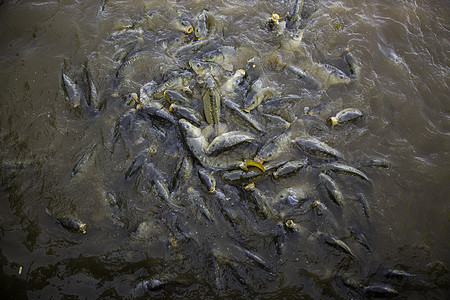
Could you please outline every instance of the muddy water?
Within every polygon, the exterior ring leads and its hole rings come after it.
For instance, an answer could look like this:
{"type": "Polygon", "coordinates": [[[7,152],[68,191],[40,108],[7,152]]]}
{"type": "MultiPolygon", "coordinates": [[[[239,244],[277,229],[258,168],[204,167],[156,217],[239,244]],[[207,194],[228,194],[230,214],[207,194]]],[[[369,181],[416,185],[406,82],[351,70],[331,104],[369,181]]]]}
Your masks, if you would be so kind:
{"type": "MultiPolygon", "coordinates": [[[[268,31],[266,21],[274,11],[284,20],[295,1],[97,1],[0,1],[1,187],[0,248],[2,294],[15,298],[76,298],[253,297],[364,298],[372,295],[368,287],[382,289],[380,296],[444,298],[449,291],[448,268],[448,201],[450,174],[448,32],[449,9],[446,1],[305,1],[302,17],[296,26],[303,31],[302,44],[290,46],[291,37],[268,31]],[[357,166],[370,178],[370,183],[355,176],[331,173],[347,200],[341,208],[335,204],[319,179],[321,161],[291,146],[283,151],[283,159],[307,159],[316,163],[292,177],[276,180],[270,176],[256,183],[256,187],[272,202],[288,191],[306,195],[300,207],[282,206],[283,213],[264,218],[244,187],[229,185],[221,180],[222,171],[216,172],[217,192],[209,193],[197,176],[197,164],[185,185],[174,191],[168,203],[143,172],[126,180],[125,174],[139,152],[152,149],[148,159],[169,186],[183,157],[189,154],[177,126],[143,118],[134,119],[130,126],[125,126],[117,142],[113,143],[115,123],[133,107],[124,103],[121,96],[138,91],[148,81],[164,82],[168,71],[189,68],[186,60],[223,45],[238,47],[238,55],[231,61],[233,69],[245,68],[248,60],[254,57],[275,94],[298,94],[303,100],[274,112],[285,117],[288,110],[294,115],[289,131],[294,137],[311,135],[339,150],[347,164],[357,166]],[[361,65],[361,73],[349,84],[315,87],[269,60],[275,56],[285,64],[299,67],[328,62],[349,74],[349,70],[341,54],[348,46],[361,65]],[[61,83],[61,70],[82,83],[85,65],[90,69],[103,105],[98,111],[88,107],[72,108],[65,99],[61,83]],[[176,58],[173,51],[195,39],[175,29],[174,20],[180,16],[192,21],[205,8],[210,15],[208,47],[176,58]],[[329,129],[325,124],[330,116],[347,107],[359,108],[365,116],[357,122],[329,129]],[[129,42],[135,43],[130,53],[150,50],[152,54],[118,71],[123,60],[117,58],[129,42]],[[46,208],[56,217],[70,216],[88,224],[86,234],[68,231],[46,212],[46,208]],[[379,159],[389,163],[389,168],[359,166],[358,160],[379,159]],[[70,173],[89,148],[94,151],[75,177],[70,173]],[[328,208],[328,214],[320,215],[311,206],[318,199],[328,208]],[[370,219],[358,199],[361,195],[367,200],[370,219]],[[332,241],[332,237],[346,243],[351,253],[332,241]],[[283,224],[288,218],[297,224],[293,231],[283,224]],[[312,116],[304,112],[312,108],[312,116]]],[[[285,131],[261,115],[261,110],[252,111],[268,131],[263,135],[232,121],[233,116],[223,108],[221,118],[228,130],[245,130],[258,136],[260,144],[285,131]]],[[[231,152],[237,156],[249,156],[253,148],[231,152]]],[[[195,84],[193,97],[200,98],[201,84],[195,84]]],[[[194,100],[193,108],[202,111],[202,104],[194,100]]]]}

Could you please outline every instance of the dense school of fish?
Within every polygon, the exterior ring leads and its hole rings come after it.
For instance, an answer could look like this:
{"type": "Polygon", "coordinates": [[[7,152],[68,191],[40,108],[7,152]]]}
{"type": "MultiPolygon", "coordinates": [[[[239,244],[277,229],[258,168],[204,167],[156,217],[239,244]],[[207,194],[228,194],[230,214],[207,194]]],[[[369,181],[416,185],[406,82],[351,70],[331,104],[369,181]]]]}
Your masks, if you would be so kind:
{"type": "MultiPolygon", "coordinates": [[[[275,49],[268,57],[251,57],[245,65],[236,65],[243,50],[234,45],[222,44],[216,33],[216,19],[204,9],[195,19],[179,18],[172,31],[180,35],[174,40],[154,41],[143,38],[142,20],[113,34],[111,39],[117,42],[117,51],[112,59],[120,63],[113,77],[111,96],[102,96],[86,63],[83,75],[76,77],[63,70],[62,85],[66,99],[72,108],[101,116],[106,106],[115,107],[121,112],[111,130],[111,138],[102,145],[94,144],[81,156],[70,172],[71,177],[78,177],[95,152],[102,146],[113,154],[121,142],[138,150],[123,177],[124,182],[134,183],[137,189],[156,197],[148,198],[158,207],[167,207],[170,216],[153,217],[129,227],[131,239],[144,241],[169,232],[170,247],[177,248],[191,241],[203,249],[209,249],[214,263],[215,284],[219,290],[223,286],[222,273],[228,270],[240,284],[252,288],[252,280],[245,270],[256,269],[270,278],[277,274],[277,258],[291,247],[318,248],[356,261],[372,253],[370,231],[374,230],[371,215],[370,193],[372,181],[364,172],[364,168],[390,168],[389,162],[365,158],[349,163],[343,154],[318,136],[314,136],[300,130],[316,112],[306,106],[303,115],[294,114],[292,107],[303,100],[302,94],[280,94],[271,84],[271,79],[265,70],[277,71],[286,70],[312,90],[328,89],[335,85],[357,85],[362,65],[347,47],[342,55],[342,62],[347,66],[344,70],[308,59],[308,63],[299,66],[285,63],[275,49]],[[142,84],[139,90],[132,90],[128,74],[148,57],[167,57],[176,64],[154,76],[158,79],[142,84]],[[273,250],[273,255],[264,257],[255,251],[250,236],[260,236],[273,250]],[[165,150],[171,148],[166,159],[174,165],[163,170],[155,157],[156,152],[165,150]],[[204,226],[210,235],[196,233],[195,226],[204,226]],[[151,132],[147,141],[143,133],[136,138],[130,132],[151,132]],[[228,240],[235,241],[234,245],[224,244],[228,240]],[[156,230],[166,225],[168,230],[156,230]],[[194,213],[196,221],[189,219],[194,213]]],[[[301,48],[305,20],[301,20],[303,1],[297,0],[288,16],[271,15],[266,21],[266,29],[279,39],[285,49],[301,48]]],[[[329,117],[320,129],[330,131],[362,121],[364,114],[359,108],[348,107],[329,117]]],[[[184,284],[183,280],[162,276],[138,281],[133,295],[151,294],[167,285],[184,284]]],[[[362,283],[343,278],[345,286],[369,295],[395,295],[399,291],[385,283],[362,283]]],[[[127,207],[119,197],[120,191],[110,190],[106,195],[115,223],[122,227],[127,207]]],[[[88,232],[90,227],[76,218],[54,217],[61,225],[70,230],[88,232]]],[[[413,275],[400,270],[389,270],[389,274],[404,277],[413,275]]]]}

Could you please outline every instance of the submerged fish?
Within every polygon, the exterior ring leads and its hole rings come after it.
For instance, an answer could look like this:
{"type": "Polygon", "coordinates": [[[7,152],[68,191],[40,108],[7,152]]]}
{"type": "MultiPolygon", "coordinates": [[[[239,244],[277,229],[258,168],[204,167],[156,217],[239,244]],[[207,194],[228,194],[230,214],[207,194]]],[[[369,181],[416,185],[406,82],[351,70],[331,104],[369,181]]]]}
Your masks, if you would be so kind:
{"type": "Polygon", "coordinates": [[[234,101],[230,99],[225,97],[223,100],[225,107],[229,109],[232,115],[236,120],[238,123],[242,124],[247,127],[253,128],[259,132],[264,133],[265,131],[261,124],[257,121],[255,117],[251,114],[244,112],[234,101]]]}
{"type": "Polygon", "coordinates": [[[79,159],[75,165],[72,169],[70,173],[71,177],[73,177],[79,174],[83,169],[87,163],[88,163],[92,156],[97,146],[96,144],[92,144],[87,150],[79,159]]]}
{"type": "Polygon", "coordinates": [[[79,106],[81,102],[81,95],[77,84],[67,75],[62,70],[62,85],[65,95],[67,101],[71,107],[75,108],[79,106]]]}
{"type": "Polygon", "coordinates": [[[349,66],[351,75],[358,79],[360,78],[361,68],[359,61],[355,58],[353,54],[348,47],[344,50],[343,54],[345,61],[348,65],[349,66]]]}
{"type": "Polygon", "coordinates": [[[286,163],[281,166],[275,171],[272,174],[275,180],[276,179],[286,177],[294,175],[300,171],[302,169],[307,166],[307,159],[302,159],[304,160],[296,161],[291,161],[286,163]]]}
{"type": "Polygon", "coordinates": [[[290,12],[286,18],[286,28],[291,29],[293,29],[295,24],[301,17],[301,16],[303,9],[303,0],[295,0],[294,6],[292,12],[290,12]]]}
{"type": "Polygon", "coordinates": [[[327,164],[323,167],[334,172],[339,173],[348,174],[350,175],[357,176],[365,180],[370,182],[370,179],[361,171],[355,168],[345,164],[337,162],[334,162],[327,164]]]}
{"type": "Polygon", "coordinates": [[[284,133],[275,137],[262,146],[262,147],[257,153],[254,160],[260,163],[275,159],[277,157],[284,151],[286,147],[290,145],[291,135],[288,131],[284,133]]]}
{"type": "Polygon", "coordinates": [[[320,173],[319,176],[320,180],[324,183],[327,190],[332,196],[333,201],[340,206],[342,206],[344,198],[344,197],[340,189],[337,184],[331,177],[324,173],[320,173]]]}
{"type": "Polygon", "coordinates": [[[308,138],[296,138],[295,141],[296,145],[303,151],[316,156],[327,158],[342,159],[342,154],[333,148],[317,139],[312,137],[308,138]]]}
{"type": "Polygon", "coordinates": [[[92,75],[90,71],[86,65],[85,69],[87,82],[88,84],[88,105],[95,109],[99,109],[101,105],[102,104],[98,94],[97,89],[93,80],[92,75]]]}

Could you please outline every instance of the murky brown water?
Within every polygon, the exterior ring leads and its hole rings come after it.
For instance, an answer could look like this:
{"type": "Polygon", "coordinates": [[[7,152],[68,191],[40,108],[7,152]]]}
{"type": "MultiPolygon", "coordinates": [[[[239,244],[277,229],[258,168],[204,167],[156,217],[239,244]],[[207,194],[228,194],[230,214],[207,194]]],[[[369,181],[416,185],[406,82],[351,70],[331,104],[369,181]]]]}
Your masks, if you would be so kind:
{"type": "MultiPolygon", "coordinates": [[[[384,289],[379,296],[446,298],[449,292],[449,222],[450,163],[449,39],[449,7],[447,1],[305,1],[302,19],[296,24],[304,32],[301,46],[287,46],[291,38],[268,31],[265,23],[272,13],[278,13],[283,20],[292,9],[293,1],[95,1],[0,1],[1,186],[0,247],[2,294],[14,298],[196,298],[200,297],[321,298],[364,298],[372,295],[367,287],[384,289]],[[152,80],[162,83],[168,70],[188,69],[187,60],[224,45],[238,47],[238,55],[231,60],[233,69],[245,68],[248,60],[255,57],[275,95],[301,94],[302,100],[275,113],[296,118],[289,130],[293,136],[311,135],[339,150],[345,162],[362,170],[371,181],[343,174],[331,174],[344,194],[345,202],[340,208],[329,197],[319,179],[321,161],[293,147],[285,150],[281,157],[292,159],[307,158],[316,164],[291,177],[277,180],[270,176],[255,184],[271,202],[288,189],[307,196],[300,206],[283,205],[284,214],[263,218],[244,187],[229,185],[221,180],[222,171],[215,172],[218,191],[209,194],[198,178],[195,166],[187,183],[173,193],[168,204],[143,172],[126,180],[124,176],[137,154],[148,147],[154,151],[148,158],[169,185],[183,157],[189,154],[176,125],[136,117],[113,145],[115,124],[131,107],[112,94],[139,93],[140,86],[152,80]],[[348,46],[362,67],[359,76],[350,83],[315,88],[294,74],[271,63],[274,54],[287,65],[305,67],[314,63],[328,63],[350,73],[341,53],[348,46]],[[61,84],[61,70],[81,82],[85,65],[90,69],[103,105],[98,112],[84,106],[72,109],[66,101],[61,84]],[[210,17],[208,45],[198,51],[177,57],[175,50],[194,41],[175,28],[174,21],[180,15],[192,21],[205,8],[210,17]],[[366,115],[359,121],[330,129],[324,124],[330,116],[347,107],[359,108],[366,115]],[[86,234],[67,231],[46,213],[46,207],[56,216],[73,216],[88,224],[86,234]],[[134,44],[129,53],[152,53],[116,73],[122,62],[117,57],[130,41],[134,44]],[[357,165],[361,158],[389,161],[390,168],[366,167],[357,165]],[[70,176],[74,166],[92,145],[97,145],[77,176],[70,176]],[[311,207],[316,199],[327,205],[329,213],[321,216],[311,207]],[[360,194],[367,200],[371,215],[368,219],[358,198],[360,194]],[[291,218],[298,227],[292,231],[281,224],[291,218]],[[332,242],[332,237],[344,242],[352,253],[332,242]],[[314,108],[315,116],[305,115],[305,107],[314,108]],[[141,32],[119,31],[133,26],[141,32]]],[[[257,136],[259,145],[285,131],[256,110],[252,111],[268,131],[263,135],[236,123],[223,106],[221,118],[228,130],[245,130],[257,136]]],[[[194,85],[194,98],[200,99],[201,84],[194,85]]],[[[192,107],[202,112],[204,106],[196,99],[192,107]]],[[[240,147],[232,152],[239,157],[240,147]]]]}

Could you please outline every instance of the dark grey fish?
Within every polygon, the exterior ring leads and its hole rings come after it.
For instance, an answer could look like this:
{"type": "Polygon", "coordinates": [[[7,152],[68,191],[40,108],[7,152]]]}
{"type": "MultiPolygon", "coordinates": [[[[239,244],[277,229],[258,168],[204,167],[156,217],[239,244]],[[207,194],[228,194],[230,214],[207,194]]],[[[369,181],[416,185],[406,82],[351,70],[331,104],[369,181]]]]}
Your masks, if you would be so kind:
{"type": "Polygon", "coordinates": [[[295,104],[295,103],[300,101],[303,98],[301,97],[302,96],[290,94],[292,95],[287,95],[269,98],[264,101],[264,104],[261,104],[262,109],[265,110],[269,110],[279,108],[277,109],[285,108],[286,106],[295,104]]]}
{"type": "Polygon", "coordinates": [[[295,0],[294,6],[292,12],[290,12],[286,18],[286,28],[291,29],[293,29],[296,22],[300,19],[301,19],[301,15],[303,10],[303,0],[295,0]]]}
{"type": "Polygon", "coordinates": [[[266,219],[270,214],[271,216],[271,211],[268,205],[269,201],[266,196],[260,189],[256,188],[254,184],[251,184],[245,188],[247,189],[245,190],[249,191],[249,195],[250,197],[256,205],[258,210],[262,213],[262,214],[266,219]]]}
{"type": "Polygon", "coordinates": [[[169,110],[169,111],[174,113],[180,117],[185,119],[197,126],[200,126],[203,122],[203,118],[201,114],[196,110],[183,106],[174,103],[170,105],[169,110]]]}
{"type": "Polygon", "coordinates": [[[399,294],[399,292],[393,288],[389,286],[381,284],[373,284],[375,285],[371,285],[364,288],[364,292],[369,295],[373,296],[377,296],[379,297],[381,296],[386,297],[391,296],[395,296],[399,294]]]}
{"type": "Polygon", "coordinates": [[[201,181],[204,185],[209,193],[213,193],[215,191],[216,187],[216,181],[212,173],[199,166],[197,167],[198,171],[198,174],[201,181]]]}
{"type": "Polygon", "coordinates": [[[331,162],[333,163],[326,164],[324,167],[325,169],[330,170],[337,173],[341,173],[350,175],[357,176],[365,180],[370,182],[370,179],[361,171],[355,168],[345,164],[337,162],[331,162]]]}
{"type": "Polygon", "coordinates": [[[261,163],[274,159],[280,155],[290,144],[291,136],[290,132],[287,132],[275,137],[264,144],[255,156],[254,161],[261,163]]]}
{"type": "Polygon", "coordinates": [[[290,65],[286,65],[286,69],[290,72],[296,75],[305,82],[305,84],[310,88],[315,89],[319,89],[324,85],[319,80],[314,77],[298,67],[290,65]]]}
{"type": "Polygon", "coordinates": [[[232,116],[236,118],[237,122],[241,123],[248,127],[255,129],[260,133],[264,133],[265,131],[261,124],[255,119],[253,115],[242,111],[238,104],[235,103],[235,102],[228,98],[224,98],[222,102],[225,106],[225,107],[229,109],[232,115],[232,116]]]}
{"type": "Polygon", "coordinates": [[[188,194],[187,196],[189,201],[193,207],[197,208],[200,213],[207,219],[212,223],[216,223],[216,220],[212,212],[208,206],[206,204],[205,200],[198,190],[196,190],[191,187],[187,190],[188,194]]]}
{"type": "Polygon", "coordinates": [[[324,173],[320,173],[319,176],[320,180],[324,183],[327,190],[331,195],[334,202],[340,206],[342,206],[344,198],[344,197],[340,189],[337,184],[331,177],[324,173]]]}
{"type": "Polygon", "coordinates": [[[159,103],[157,102],[151,102],[147,104],[140,106],[137,111],[139,114],[145,117],[149,117],[150,119],[155,118],[162,121],[167,122],[171,124],[177,124],[177,121],[170,112],[159,103]]]}
{"type": "Polygon", "coordinates": [[[297,138],[295,139],[295,143],[299,146],[301,150],[310,154],[321,157],[338,159],[342,159],[342,155],[338,151],[321,141],[315,138],[311,137],[307,138],[297,138]]]}
{"type": "Polygon", "coordinates": [[[238,185],[242,184],[246,185],[250,183],[259,181],[263,179],[267,176],[267,173],[259,170],[243,171],[245,170],[231,170],[233,171],[228,171],[223,174],[222,179],[226,182],[234,185],[238,185]]]}
{"type": "Polygon", "coordinates": [[[133,161],[125,174],[125,179],[129,179],[130,178],[137,173],[141,169],[143,165],[147,163],[147,158],[149,154],[149,151],[147,150],[143,150],[136,155],[133,161]]]}
{"type": "Polygon", "coordinates": [[[358,79],[360,78],[361,70],[360,62],[358,61],[348,47],[344,50],[343,54],[345,61],[348,65],[349,66],[351,75],[358,79]]]}
{"type": "Polygon", "coordinates": [[[348,254],[352,257],[355,257],[354,253],[352,251],[348,245],[341,240],[334,236],[327,233],[321,233],[321,235],[324,241],[328,244],[338,249],[343,251],[348,254]]]}
{"type": "Polygon", "coordinates": [[[288,162],[281,166],[275,171],[272,174],[274,178],[275,179],[282,178],[295,175],[297,173],[302,169],[307,166],[307,159],[302,159],[304,160],[296,161],[292,161],[288,162]]]}
{"type": "Polygon", "coordinates": [[[183,96],[180,92],[173,90],[166,90],[165,92],[164,90],[164,95],[168,101],[172,104],[174,103],[180,105],[190,105],[192,102],[192,100],[183,96]]]}
{"type": "Polygon", "coordinates": [[[86,65],[85,69],[88,86],[88,102],[87,100],[88,105],[95,109],[100,109],[102,103],[97,91],[92,75],[90,71],[86,65]]]}
{"type": "Polygon", "coordinates": [[[48,208],[44,209],[49,216],[50,216],[58,223],[64,228],[71,231],[86,233],[86,224],[82,222],[77,219],[69,217],[56,217],[52,214],[48,208]]]}
{"type": "Polygon", "coordinates": [[[386,276],[392,278],[409,278],[417,276],[414,274],[412,274],[403,270],[395,269],[390,269],[386,272],[386,276]]]}
{"type": "Polygon", "coordinates": [[[71,177],[73,177],[79,174],[90,160],[97,146],[96,144],[92,144],[87,150],[79,159],[75,165],[72,169],[70,173],[71,177]]]}
{"type": "Polygon", "coordinates": [[[65,97],[70,106],[74,108],[79,107],[81,103],[81,94],[79,90],[78,84],[77,84],[67,75],[62,70],[62,85],[65,95],[65,97]]]}
{"type": "Polygon", "coordinates": [[[176,170],[172,185],[172,191],[176,191],[176,190],[184,185],[188,180],[192,170],[193,165],[193,161],[191,157],[189,155],[185,155],[181,163],[176,170]]]}
{"type": "Polygon", "coordinates": [[[109,150],[113,151],[115,145],[118,140],[123,132],[127,132],[131,127],[134,122],[135,122],[137,117],[136,110],[134,109],[130,109],[123,115],[117,120],[113,131],[113,135],[111,143],[111,149],[109,150]]]}
{"type": "Polygon", "coordinates": [[[369,204],[366,198],[363,194],[359,193],[358,192],[357,197],[363,208],[364,215],[366,216],[370,224],[372,221],[371,212],[369,204]]]}

